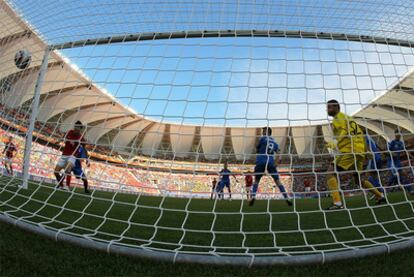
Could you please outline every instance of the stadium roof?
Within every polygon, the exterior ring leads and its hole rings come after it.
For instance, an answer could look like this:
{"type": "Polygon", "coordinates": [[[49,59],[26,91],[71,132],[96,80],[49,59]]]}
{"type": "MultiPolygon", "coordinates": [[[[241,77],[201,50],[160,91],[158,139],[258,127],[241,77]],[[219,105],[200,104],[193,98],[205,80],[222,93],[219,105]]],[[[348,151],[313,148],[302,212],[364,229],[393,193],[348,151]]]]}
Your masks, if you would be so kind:
{"type": "MultiPolygon", "coordinates": [[[[152,155],[160,146],[163,140],[168,137],[173,151],[179,156],[184,157],[192,150],[197,135],[200,139],[203,152],[207,159],[217,159],[226,141],[230,141],[232,149],[238,159],[243,160],[245,156],[252,153],[259,130],[255,128],[235,128],[187,125],[159,122],[146,118],[122,104],[115,98],[90,80],[74,65],[55,50],[51,54],[45,80],[41,90],[42,100],[37,118],[40,121],[47,121],[64,113],[68,114],[60,127],[64,130],[70,129],[75,121],[80,120],[89,126],[86,136],[89,142],[97,142],[106,134],[113,133],[111,142],[116,150],[122,150],[133,142],[139,140],[143,154],[152,155]]],[[[0,1],[0,80],[9,84],[7,90],[3,89],[1,100],[2,104],[17,109],[32,99],[42,57],[47,45],[27,22],[21,19],[5,2],[0,1]],[[14,64],[14,54],[24,47],[32,53],[32,62],[27,70],[19,71],[14,64]]],[[[410,133],[414,133],[414,124],[412,116],[414,109],[414,71],[411,70],[385,93],[354,114],[359,123],[388,140],[393,136],[394,130],[397,126],[406,130],[410,133]]],[[[293,138],[297,153],[305,156],[311,153],[315,146],[318,126],[295,126],[293,127],[274,127],[274,135],[283,147],[289,135],[293,138]]],[[[327,140],[330,136],[329,128],[325,125],[320,129],[327,140]]]]}

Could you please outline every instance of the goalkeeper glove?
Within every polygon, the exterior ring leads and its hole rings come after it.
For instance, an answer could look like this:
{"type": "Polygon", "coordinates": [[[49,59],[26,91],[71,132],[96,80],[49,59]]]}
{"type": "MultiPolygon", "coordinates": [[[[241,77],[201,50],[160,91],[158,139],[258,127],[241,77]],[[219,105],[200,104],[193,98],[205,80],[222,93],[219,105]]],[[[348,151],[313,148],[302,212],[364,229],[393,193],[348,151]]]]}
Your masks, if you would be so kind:
{"type": "Polygon", "coordinates": [[[327,148],[334,150],[338,147],[337,146],[335,142],[333,141],[329,141],[331,142],[327,142],[326,147],[327,145],[327,148]]]}

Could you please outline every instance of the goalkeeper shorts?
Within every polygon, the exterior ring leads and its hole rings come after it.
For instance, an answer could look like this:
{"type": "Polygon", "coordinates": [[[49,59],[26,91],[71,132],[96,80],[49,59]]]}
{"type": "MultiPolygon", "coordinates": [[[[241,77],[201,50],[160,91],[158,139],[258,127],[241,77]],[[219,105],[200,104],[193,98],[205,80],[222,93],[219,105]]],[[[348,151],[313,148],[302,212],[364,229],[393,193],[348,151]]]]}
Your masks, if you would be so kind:
{"type": "Polygon", "coordinates": [[[337,171],[346,171],[353,170],[362,171],[364,168],[365,155],[359,154],[340,154],[338,155],[337,155],[334,161],[334,165],[337,171]]]}

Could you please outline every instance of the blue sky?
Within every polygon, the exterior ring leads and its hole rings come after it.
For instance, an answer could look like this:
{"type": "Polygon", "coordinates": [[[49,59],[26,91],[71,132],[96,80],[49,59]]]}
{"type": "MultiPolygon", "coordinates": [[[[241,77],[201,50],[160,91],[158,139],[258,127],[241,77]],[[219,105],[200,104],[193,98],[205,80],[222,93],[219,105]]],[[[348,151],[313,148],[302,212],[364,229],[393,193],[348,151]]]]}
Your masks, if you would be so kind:
{"type": "Polygon", "coordinates": [[[326,119],[325,104],[326,100],[334,98],[346,104],[347,112],[351,113],[381,94],[410,68],[414,63],[414,57],[409,49],[361,43],[306,39],[249,38],[223,38],[219,39],[198,39],[170,40],[88,47],[64,50],[63,53],[67,56],[93,80],[113,94],[124,104],[147,116],[168,122],[178,122],[200,124],[259,126],[266,124],[277,125],[298,124],[318,123],[326,119]]]}
{"type": "MultiPolygon", "coordinates": [[[[63,50],[64,54],[91,79],[116,97],[125,105],[148,117],[167,122],[229,126],[291,125],[317,123],[327,119],[324,102],[333,97],[346,104],[346,111],[351,113],[381,94],[414,65],[414,58],[412,49],[375,44],[313,39],[271,38],[210,38],[206,39],[182,39],[150,41],[86,47],[63,50]]],[[[404,17],[410,18],[412,11],[404,8],[410,2],[404,1],[391,5],[389,1],[376,1],[376,5],[344,1],[332,1],[332,5],[327,5],[327,1],[295,1],[295,5],[282,1],[258,1],[255,6],[246,1],[193,1],[163,1],[156,5],[149,1],[132,2],[128,1],[48,1],[36,6],[36,0],[25,4],[19,0],[14,2],[28,19],[43,35],[51,43],[118,34],[157,31],[220,29],[285,29],[341,32],[407,38],[414,37],[409,31],[398,32],[412,21],[403,21],[404,17]]]]}

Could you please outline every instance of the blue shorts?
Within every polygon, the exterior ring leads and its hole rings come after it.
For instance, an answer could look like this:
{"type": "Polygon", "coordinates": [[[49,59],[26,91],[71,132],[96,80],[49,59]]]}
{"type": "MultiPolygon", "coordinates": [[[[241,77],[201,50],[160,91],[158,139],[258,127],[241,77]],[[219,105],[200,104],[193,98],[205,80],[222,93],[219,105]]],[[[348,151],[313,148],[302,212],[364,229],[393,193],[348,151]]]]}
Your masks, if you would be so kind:
{"type": "Polygon", "coordinates": [[[230,182],[220,181],[219,182],[217,186],[217,191],[219,192],[223,190],[225,186],[226,187],[229,189],[230,189],[230,182]]]}
{"type": "Polygon", "coordinates": [[[260,180],[262,178],[266,171],[275,181],[278,180],[279,180],[279,175],[277,171],[276,166],[272,163],[268,163],[266,164],[256,164],[254,171],[254,173],[256,180],[260,180]]]}
{"type": "Polygon", "coordinates": [[[366,169],[369,170],[377,170],[382,168],[382,160],[380,159],[370,159],[368,162],[366,169]]]}
{"type": "Polygon", "coordinates": [[[82,167],[76,167],[72,168],[72,171],[73,173],[77,179],[86,178],[86,176],[84,172],[83,171],[82,167]]]}

